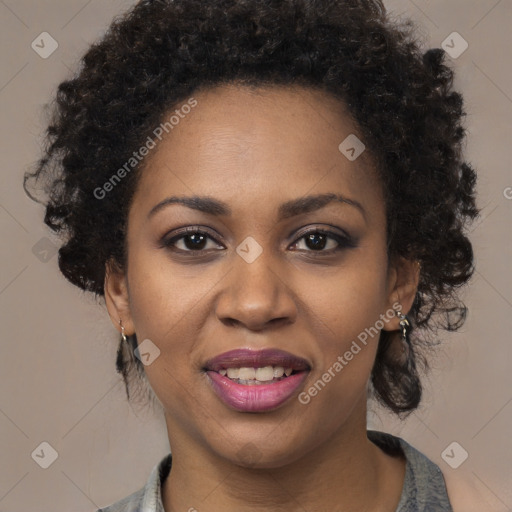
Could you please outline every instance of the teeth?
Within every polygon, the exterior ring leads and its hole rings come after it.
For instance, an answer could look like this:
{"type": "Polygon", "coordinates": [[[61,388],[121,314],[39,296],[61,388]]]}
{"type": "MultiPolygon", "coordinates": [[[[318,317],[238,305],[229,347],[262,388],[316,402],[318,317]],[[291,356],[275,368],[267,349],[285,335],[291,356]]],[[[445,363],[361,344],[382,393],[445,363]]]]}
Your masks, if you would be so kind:
{"type": "Polygon", "coordinates": [[[254,380],[256,376],[256,370],[253,368],[243,367],[239,369],[239,371],[238,378],[242,380],[254,380]]]}
{"type": "Polygon", "coordinates": [[[271,366],[267,366],[262,368],[258,368],[255,373],[255,376],[256,380],[261,381],[272,381],[275,375],[276,377],[274,368],[271,366]]]}
{"type": "Polygon", "coordinates": [[[232,380],[251,381],[267,382],[275,379],[279,379],[284,376],[289,377],[294,369],[290,368],[285,368],[281,366],[270,366],[256,368],[244,367],[223,369],[219,370],[219,375],[226,376],[232,380]]]}
{"type": "Polygon", "coordinates": [[[239,377],[239,373],[240,369],[238,368],[230,368],[227,370],[227,374],[228,378],[232,379],[236,379],[239,377]]]}
{"type": "Polygon", "coordinates": [[[278,366],[273,368],[273,377],[275,378],[279,378],[283,376],[285,372],[284,368],[280,366],[278,366]]]}

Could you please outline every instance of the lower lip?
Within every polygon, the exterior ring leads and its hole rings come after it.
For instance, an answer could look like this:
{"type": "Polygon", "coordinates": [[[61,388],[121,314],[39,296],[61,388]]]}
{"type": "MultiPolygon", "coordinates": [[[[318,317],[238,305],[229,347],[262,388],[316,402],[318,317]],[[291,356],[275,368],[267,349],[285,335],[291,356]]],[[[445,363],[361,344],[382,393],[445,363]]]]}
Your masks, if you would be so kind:
{"type": "Polygon", "coordinates": [[[206,371],[214,390],[217,395],[225,404],[238,411],[245,412],[262,412],[277,408],[291,397],[303,382],[309,371],[302,371],[285,378],[281,380],[270,384],[248,385],[239,384],[226,377],[214,371],[206,371]]]}

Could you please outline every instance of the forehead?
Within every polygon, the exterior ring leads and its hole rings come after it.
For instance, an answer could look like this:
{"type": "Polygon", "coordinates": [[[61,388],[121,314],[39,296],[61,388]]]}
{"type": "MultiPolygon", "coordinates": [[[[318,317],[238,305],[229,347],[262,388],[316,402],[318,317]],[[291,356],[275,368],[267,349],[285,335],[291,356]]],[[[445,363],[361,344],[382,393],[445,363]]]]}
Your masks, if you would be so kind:
{"type": "MultiPolygon", "coordinates": [[[[301,87],[286,87],[280,86],[252,88],[230,84],[203,90],[192,95],[197,103],[187,114],[182,114],[172,127],[145,162],[134,200],[138,208],[148,211],[153,205],[170,195],[209,195],[220,198],[236,207],[251,204],[263,207],[262,200],[266,203],[278,202],[312,193],[341,193],[347,196],[364,196],[369,200],[382,200],[370,155],[365,151],[354,161],[350,161],[338,148],[348,136],[364,138],[343,103],[325,92],[301,87]]],[[[164,121],[184,104],[186,99],[163,117],[164,121]]]]}

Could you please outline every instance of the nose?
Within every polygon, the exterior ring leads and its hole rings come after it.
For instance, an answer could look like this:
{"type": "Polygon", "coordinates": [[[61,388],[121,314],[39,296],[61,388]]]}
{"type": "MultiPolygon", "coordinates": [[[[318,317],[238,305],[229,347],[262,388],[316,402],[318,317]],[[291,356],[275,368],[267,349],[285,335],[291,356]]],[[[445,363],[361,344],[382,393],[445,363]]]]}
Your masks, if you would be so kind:
{"type": "Polygon", "coordinates": [[[297,309],[293,291],[286,282],[286,276],[281,266],[277,267],[270,258],[264,257],[265,251],[255,261],[248,263],[237,255],[234,263],[222,282],[222,288],[217,298],[215,308],[216,314],[220,321],[227,325],[243,326],[250,330],[257,331],[263,330],[271,326],[291,324],[296,321],[297,309]]]}

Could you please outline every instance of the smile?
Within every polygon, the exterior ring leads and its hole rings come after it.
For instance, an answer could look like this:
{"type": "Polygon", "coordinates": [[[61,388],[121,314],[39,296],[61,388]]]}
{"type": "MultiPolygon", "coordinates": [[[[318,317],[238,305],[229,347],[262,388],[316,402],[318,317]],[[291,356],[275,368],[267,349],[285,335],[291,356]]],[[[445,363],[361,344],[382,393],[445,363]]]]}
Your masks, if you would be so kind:
{"type": "Polygon", "coordinates": [[[244,349],[240,349],[224,353],[207,362],[204,367],[213,391],[222,402],[231,408],[243,412],[262,412],[275,409],[292,397],[304,381],[310,370],[310,365],[304,359],[280,350],[266,350],[256,351],[244,349]]]}

